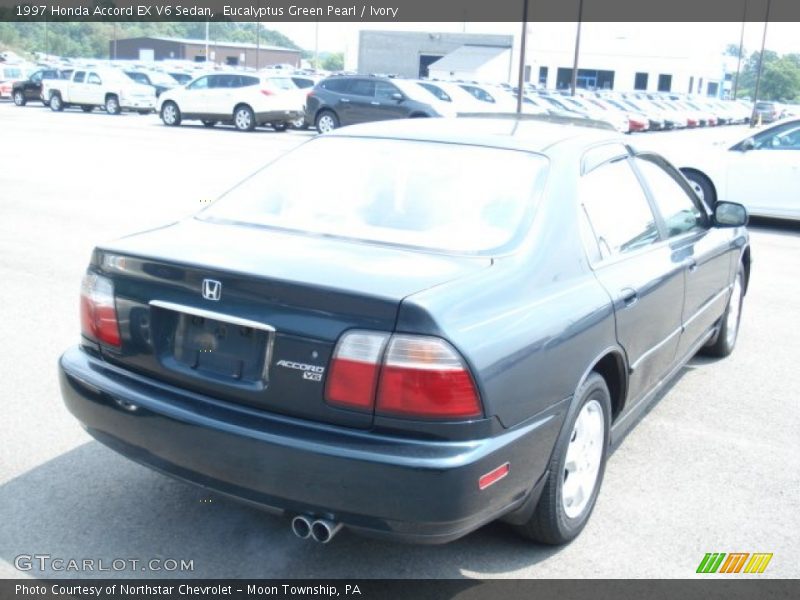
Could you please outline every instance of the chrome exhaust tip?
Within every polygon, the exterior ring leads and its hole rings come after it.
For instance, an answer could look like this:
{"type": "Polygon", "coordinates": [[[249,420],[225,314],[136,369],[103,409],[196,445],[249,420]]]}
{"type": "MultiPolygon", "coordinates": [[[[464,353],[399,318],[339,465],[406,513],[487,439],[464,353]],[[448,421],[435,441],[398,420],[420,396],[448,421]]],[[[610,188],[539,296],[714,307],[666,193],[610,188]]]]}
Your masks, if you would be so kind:
{"type": "Polygon", "coordinates": [[[316,541],[323,544],[329,543],[342,527],[342,523],[338,522],[334,522],[326,519],[317,519],[311,525],[311,536],[316,541]]]}
{"type": "Polygon", "coordinates": [[[299,538],[304,539],[308,539],[312,532],[312,522],[306,517],[302,515],[298,515],[292,519],[291,524],[292,532],[299,538]]]}

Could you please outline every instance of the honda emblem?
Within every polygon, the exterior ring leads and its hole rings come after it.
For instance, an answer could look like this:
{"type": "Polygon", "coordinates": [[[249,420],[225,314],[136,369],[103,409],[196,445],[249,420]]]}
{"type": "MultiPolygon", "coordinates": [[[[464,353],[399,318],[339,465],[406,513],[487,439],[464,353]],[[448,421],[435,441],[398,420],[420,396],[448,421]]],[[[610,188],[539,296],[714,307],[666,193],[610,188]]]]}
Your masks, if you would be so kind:
{"type": "Polygon", "coordinates": [[[209,279],[204,279],[202,286],[202,295],[205,300],[218,301],[221,299],[222,285],[220,281],[209,279]]]}

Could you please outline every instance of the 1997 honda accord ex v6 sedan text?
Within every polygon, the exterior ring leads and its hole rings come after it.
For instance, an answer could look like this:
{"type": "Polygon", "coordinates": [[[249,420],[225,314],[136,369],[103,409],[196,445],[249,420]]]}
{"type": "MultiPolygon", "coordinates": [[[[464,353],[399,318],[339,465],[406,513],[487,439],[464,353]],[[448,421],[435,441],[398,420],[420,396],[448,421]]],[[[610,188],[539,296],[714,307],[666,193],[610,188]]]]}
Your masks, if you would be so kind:
{"type": "Polygon", "coordinates": [[[287,515],[296,534],[326,543],[341,529],[430,544],[453,540],[501,516],[535,541],[557,544],[574,538],[586,523],[597,498],[610,445],[670,377],[699,349],[720,357],[733,350],[751,265],[745,208],[722,201],[709,211],[680,173],[656,154],[637,153],[611,130],[497,117],[387,122],[346,128],[310,140],[241,182],[212,205],[191,218],[96,248],[81,289],[82,342],[60,358],[61,387],[67,406],[93,437],[128,457],[160,471],[287,515]]]}

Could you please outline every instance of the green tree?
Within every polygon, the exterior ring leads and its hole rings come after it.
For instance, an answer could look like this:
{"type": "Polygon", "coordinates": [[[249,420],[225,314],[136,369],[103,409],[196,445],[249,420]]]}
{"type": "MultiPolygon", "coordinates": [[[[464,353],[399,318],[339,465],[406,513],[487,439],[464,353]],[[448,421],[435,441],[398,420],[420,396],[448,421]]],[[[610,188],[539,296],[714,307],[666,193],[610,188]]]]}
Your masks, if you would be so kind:
{"type": "Polygon", "coordinates": [[[344,68],[344,57],[343,53],[328,53],[321,61],[321,68],[328,71],[342,71],[344,68]]]}
{"type": "Polygon", "coordinates": [[[760,88],[759,96],[764,99],[783,101],[792,101],[800,95],[800,66],[789,57],[785,56],[764,66],[760,88]]]}

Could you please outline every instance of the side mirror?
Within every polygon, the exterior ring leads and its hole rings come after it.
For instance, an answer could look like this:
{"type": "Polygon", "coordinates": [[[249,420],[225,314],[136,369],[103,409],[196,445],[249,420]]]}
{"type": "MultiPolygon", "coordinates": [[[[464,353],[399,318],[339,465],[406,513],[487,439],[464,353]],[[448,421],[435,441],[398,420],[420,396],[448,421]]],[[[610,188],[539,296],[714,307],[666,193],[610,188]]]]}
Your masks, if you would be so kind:
{"type": "Polygon", "coordinates": [[[755,149],[755,140],[751,137],[742,141],[740,145],[740,151],[745,152],[755,149]]]}
{"type": "Polygon", "coordinates": [[[391,94],[391,98],[396,101],[399,102],[405,99],[405,98],[402,93],[396,92],[391,94]]]}
{"type": "Polygon", "coordinates": [[[717,227],[738,227],[747,225],[749,217],[746,208],[742,205],[737,203],[724,201],[720,201],[716,203],[714,211],[714,222],[717,227]]]}

